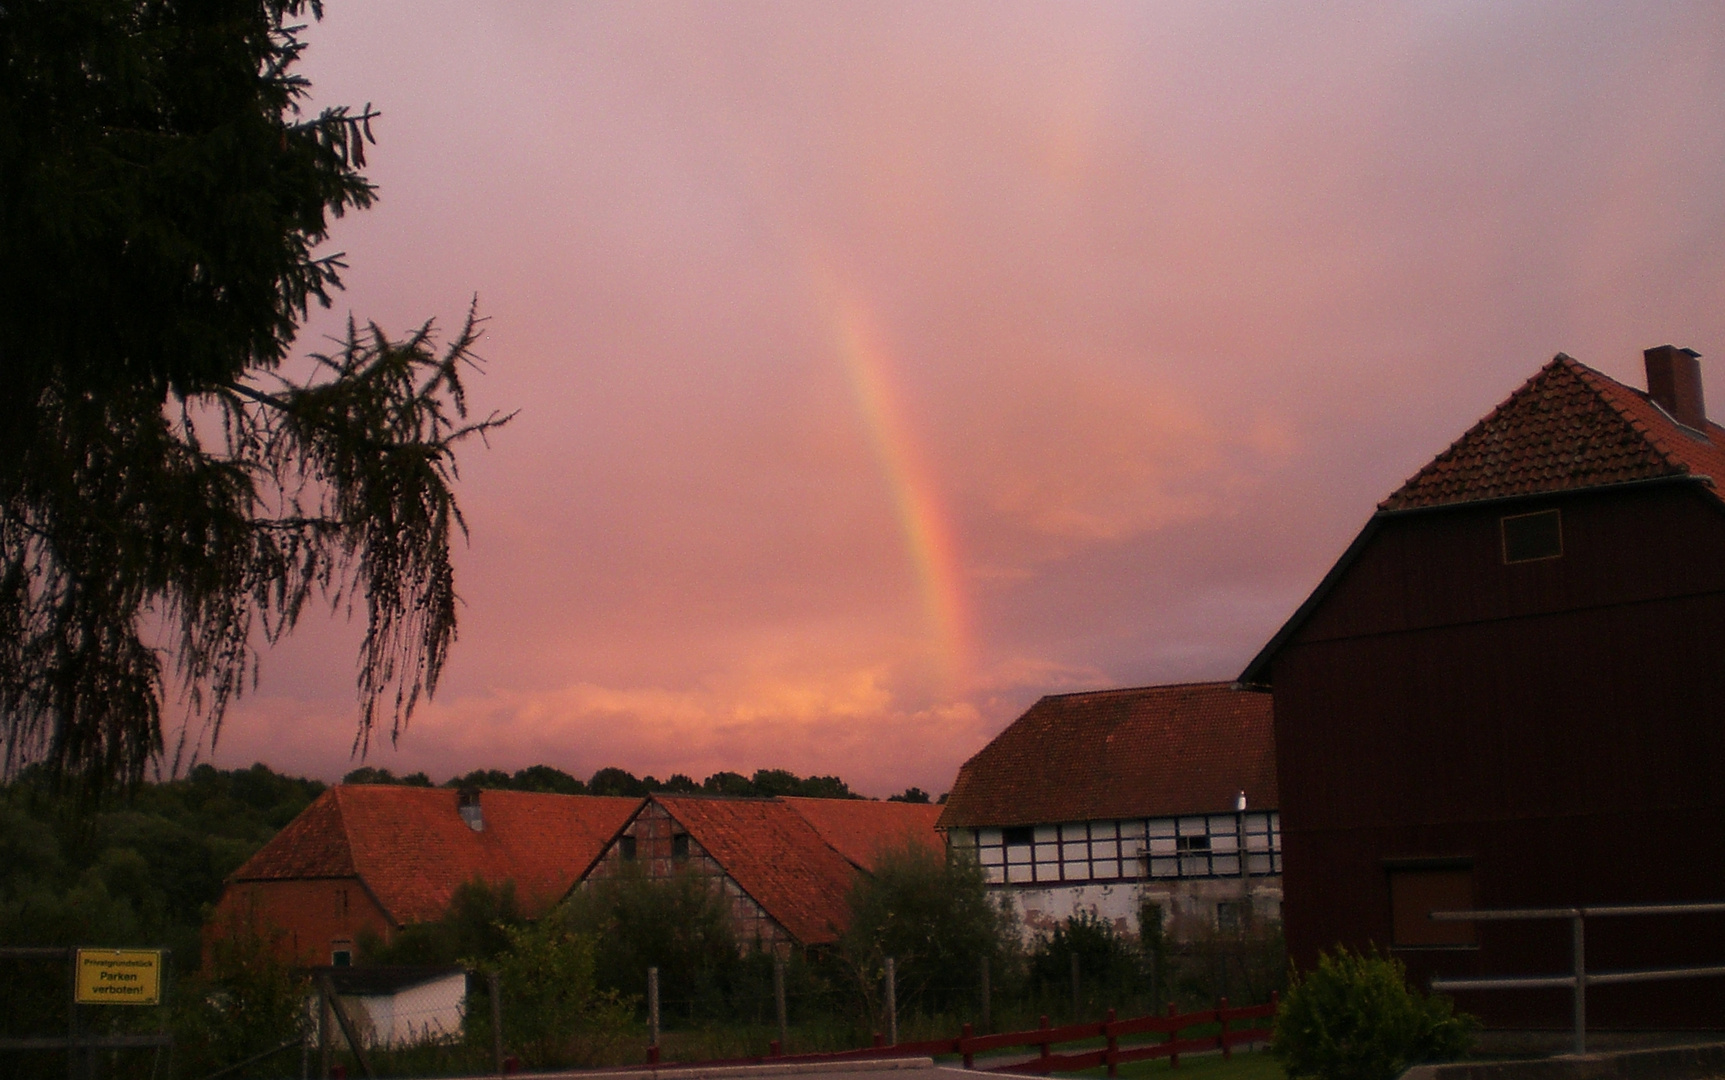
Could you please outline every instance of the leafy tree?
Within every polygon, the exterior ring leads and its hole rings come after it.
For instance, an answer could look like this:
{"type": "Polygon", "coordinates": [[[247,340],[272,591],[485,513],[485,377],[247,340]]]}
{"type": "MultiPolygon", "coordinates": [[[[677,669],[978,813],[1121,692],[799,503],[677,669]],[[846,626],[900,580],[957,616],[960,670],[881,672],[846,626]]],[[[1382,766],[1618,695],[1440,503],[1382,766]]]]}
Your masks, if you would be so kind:
{"type": "Polygon", "coordinates": [[[600,989],[595,976],[595,942],[592,937],[571,931],[560,919],[542,919],[538,923],[504,928],[509,946],[490,964],[476,964],[499,974],[505,1045],[517,1052],[526,1066],[537,1069],[591,1065],[607,1060],[620,1042],[628,1037],[633,1004],[613,991],[600,989]]]}
{"type": "Polygon", "coordinates": [[[253,637],[271,642],[292,629],[309,600],[364,607],[356,752],[381,728],[397,738],[423,695],[434,692],[457,627],[450,538],[464,526],[452,489],[457,445],[504,420],[468,421],[462,376],[479,333],[474,315],[442,349],[429,323],[402,340],[350,322],[346,338],[298,381],[278,370],[312,302],[328,306],[343,266],[338,254],[318,254],[334,217],[371,205],[376,191],[362,174],[373,112],[301,111],[310,87],[293,69],[305,48],[293,20],[322,14],[318,0],[19,0],[0,6],[0,732],[7,776],[34,762],[98,792],[116,780],[134,786],[165,753],[163,702],[183,699],[187,712],[168,764],[176,768],[217,737],[226,709],[257,671],[253,637]]]}
{"type": "Polygon", "coordinates": [[[727,771],[722,771],[710,775],[702,781],[701,789],[704,794],[737,797],[754,797],[759,793],[749,779],[738,773],[727,771]]]}
{"type": "Polygon", "coordinates": [[[929,793],[915,786],[911,786],[900,794],[887,797],[889,802],[899,802],[915,804],[928,804],[930,800],[929,793]]]}
{"type": "Polygon", "coordinates": [[[464,775],[453,777],[444,783],[443,787],[468,787],[498,790],[511,790],[514,785],[513,778],[505,771],[494,769],[475,769],[464,775]]]}
{"type": "Polygon", "coordinates": [[[1081,912],[1072,915],[1036,940],[1030,955],[1030,972],[1033,982],[1057,1001],[1069,1001],[1072,959],[1078,958],[1081,986],[1091,997],[1100,988],[1121,999],[1138,991],[1143,971],[1140,954],[1132,940],[1118,932],[1113,924],[1089,912],[1081,912]]]}
{"type": "Polygon", "coordinates": [[[458,963],[489,963],[509,947],[508,928],[522,926],[526,921],[520,910],[513,881],[494,886],[476,878],[457,887],[443,916],[435,922],[405,926],[387,945],[369,936],[358,943],[360,960],[372,964],[452,965],[458,963]]]}
{"type": "Polygon", "coordinates": [[[512,779],[512,786],[518,790],[577,795],[586,793],[586,785],[580,780],[561,770],[542,764],[516,771],[512,779]]]}
{"type": "Polygon", "coordinates": [[[659,967],[665,994],[676,999],[712,1000],[734,977],[740,955],[728,901],[715,882],[689,869],[665,879],[648,878],[639,864],[625,864],[616,875],[595,880],[574,891],[556,916],[572,931],[591,936],[595,941],[598,983],[628,996],[645,994],[647,967],[659,967]]]}
{"type": "Polygon", "coordinates": [[[894,957],[897,998],[901,1008],[942,1007],[972,998],[980,960],[1004,958],[1013,948],[1006,915],[990,901],[979,866],[967,859],[946,857],[922,843],[909,842],[879,854],[873,873],[859,875],[847,898],[850,922],[840,940],[839,952],[854,976],[873,1017],[886,957],[894,957]]]}
{"type": "Polygon", "coordinates": [[[597,770],[587,783],[587,793],[592,795],[640,797],[649,793],[647,786],[637,777],[623,769],[616,767],[608,767],[597,770]]]}
{"type": "Polygon", "coordinates": [[[1404,966],[1397,960],[1375,953],[1355,953],[1339,945],[1334,954],[1321,954],[1316,969],[1293,977],[1275,1020],[1272,1048],[1291,1080],[1392,1080],[1414,1064],[1452,1060],[1467,1052],[1478,1024],[1471,1015],[1456,1013],[1450,1000],[1440,995],[1423,997],[1407,985],[1404,966]]]}
{"type": "MultiPolygon", "coordinates": [[[[211,941],[211,964],[176,988],[170,999],[176,1059],[182,1075],[206,1075],[270,1051],[285,1050],[287,1042],[307,1033],[311,1022],[305,1004],[311,988],[309,978],[278,959],[266,935],[256,926],[237,925],[211,941]]],[[[282,1062],[272,1059],[241,1075],[280,1075],[282,1062]]]]}

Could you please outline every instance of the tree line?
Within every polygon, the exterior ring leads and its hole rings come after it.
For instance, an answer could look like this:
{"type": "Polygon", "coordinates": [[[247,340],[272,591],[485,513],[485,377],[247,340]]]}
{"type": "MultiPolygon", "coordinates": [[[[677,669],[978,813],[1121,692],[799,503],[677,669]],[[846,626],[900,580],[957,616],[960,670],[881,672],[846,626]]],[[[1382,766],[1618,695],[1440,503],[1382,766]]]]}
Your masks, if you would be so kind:
{"type": "MultiPolygon", "coordinates": [[[[824,775],[799,776],[785,769],[761,769],[748,776],[732,771],[719,771],[698,782],[684,773],[673,773],[663,781],[650,774],[640,777],[615,765],[601,768],[585,781],[553,766],[539,764],[510,773],[500,769],[481,769],[448,778],[441,786],[524,791],[571,795],[643,797],[652,794],[697,794],[734,797],[796,797],[850,799],[865,799],[838,776],[824,775]]],[[[343,784],[373,784],[436,787],[427,773],[420,771],[398,776],[386,768],[363,766],[343,775],[343,784]]],[[[927,804],[932,801],[928,792],[912,785],[886,801],[927,804]]]]}

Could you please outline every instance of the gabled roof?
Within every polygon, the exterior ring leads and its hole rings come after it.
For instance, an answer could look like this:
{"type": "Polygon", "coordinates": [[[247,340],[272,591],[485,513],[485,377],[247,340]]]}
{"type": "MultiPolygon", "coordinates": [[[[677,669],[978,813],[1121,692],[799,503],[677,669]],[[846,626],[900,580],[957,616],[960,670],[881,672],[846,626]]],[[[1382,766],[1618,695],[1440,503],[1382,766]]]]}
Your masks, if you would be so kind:
{"type": "Polygon", "coordinates": [[[1695,473],[1725,482],[1725,429],[1709,422],[1704,433],[1683,427],[1640,391],[1629,388],[1561,353],[1378,506],[1380,510],[1392,511],[1526,495],[1558,492],[1695,473]]]}
{"type": "Polygon", "coordinates": [[[833,799],[786,797],[785,801],[812,825],[821,838],[858,869],[873,872],[876,857],[881,851],[902,847],[908,842],[919,843],[938,853],[944,853],[944,840],[935,827],[942,808],[936,805],[854,799],[833,799]]]}
{"type": "Polygon", "coordinates": [[[1683,426],[1643,391],[1628,387],[1560,352],[1516,391],[1389,496],[1313,592],[1246,667],[1238,685],[1268,688],[1272,657],[1293,636],[1368,545],[1383,521],[1398,514],[1493,500],[1582,491],[1626,484],[1662,481],[1689,482],[1725,502],[1725,428],[1708,420],[1703,431],[1683,426]]]}
{"type": "Polygon", "coordinates": [[[1232,811],[1238,791],[1245,791],[1252,808],[1267,809],[1278,805],[1270,697],[1233,689],[1229,683],[1195,683],[1047,696],[1035,705],[962,766],[939,821],[941,827],[1024,825],[1232,811]]]}
{"type": "Polygon", "coordinates": [[[649,798],[661,805],[761,908],[803,946],[834,942],[848,923],[846,897],[857,872],[855,866],[824,840],[809,820],[786,800],[725,798],[655,794],[649,798]]]}
{"type": "Polygon", "coordinates": [[[327,790],[231,876],[232,882],[358,877],[398,926],[440,918],[458,886],[477,877],[494,885],[513,880],[522,910],[531,917],[540,914],[561,898],[641,803],[637,798],[557,795],[499,790],[484,790],[480,799],[485,829],[475,833],[458,814],[456,790],[399,786],[341,785],[327,790]]]}

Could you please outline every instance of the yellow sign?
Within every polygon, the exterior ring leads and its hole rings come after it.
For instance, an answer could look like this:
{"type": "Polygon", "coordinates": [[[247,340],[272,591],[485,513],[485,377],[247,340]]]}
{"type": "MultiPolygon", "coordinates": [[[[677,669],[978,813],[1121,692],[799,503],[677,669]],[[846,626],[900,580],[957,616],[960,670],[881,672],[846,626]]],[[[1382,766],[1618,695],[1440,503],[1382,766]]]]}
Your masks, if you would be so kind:
{"type": "Polygon", "coordinates": [[[160,1003],[162,952],[153,950],[78,949],[77,957],[76,1003],[81,1004],[111,1004],[156,1005],[160,1003]]]}

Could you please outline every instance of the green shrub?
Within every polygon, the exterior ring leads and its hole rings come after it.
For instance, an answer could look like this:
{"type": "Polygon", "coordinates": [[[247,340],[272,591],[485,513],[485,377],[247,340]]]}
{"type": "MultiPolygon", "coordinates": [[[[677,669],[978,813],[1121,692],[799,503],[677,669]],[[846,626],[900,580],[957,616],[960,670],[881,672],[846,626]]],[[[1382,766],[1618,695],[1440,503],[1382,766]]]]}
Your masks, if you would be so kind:
{"type": "Polygon", "coordinates": [[[595,943],[591,936],[573,933],[555,919],[543,919],[534,924],[502,927],[509,945],[490,965],[500,977],[505,1046],[517,1053],[529,1068],[544,1069],[590,1066],[611,1060],[621,1045],[632,1033],[633,1004],[613,991],[600,989],[595,980],[595,943]]]}
{"type": "Polygon", "coordinates": [[[1289,988],[1276,1017],[1272,1048],[1291,1080],[1392,1080],[1413,1064],[1453,1060],[1467,1052],[1478,1024],[1474,1017],[1454,1012],[1452,1002],[1441,996],[1424,997],[1408,987],[1402,963],[1375,953],[1354,953],[1339,945],[1334,955],[1321,954],[1317,968],[1303,975],[1291,973],[1289,988]]]}

